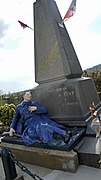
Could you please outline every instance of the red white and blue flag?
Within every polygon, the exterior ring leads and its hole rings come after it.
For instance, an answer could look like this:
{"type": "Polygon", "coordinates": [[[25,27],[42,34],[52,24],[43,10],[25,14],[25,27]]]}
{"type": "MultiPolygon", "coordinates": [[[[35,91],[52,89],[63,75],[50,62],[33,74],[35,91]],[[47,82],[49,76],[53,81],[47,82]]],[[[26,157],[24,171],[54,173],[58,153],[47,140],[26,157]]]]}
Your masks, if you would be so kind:
{"type": "Polygon", "coordinates": [[[74,15],[74,14],[76,10],[76,0],[72,0],[72,1],[63,19],[63,22],[67,20],[74,15]]]}
{"type": "Polygon", "coordinates": [[[23,27],[23,29],[28,28],[32,29],[33,31],[33,28],[32,28],[26,24],[18,20],[19,24],[20,22],[21,27],[23,27]]]}

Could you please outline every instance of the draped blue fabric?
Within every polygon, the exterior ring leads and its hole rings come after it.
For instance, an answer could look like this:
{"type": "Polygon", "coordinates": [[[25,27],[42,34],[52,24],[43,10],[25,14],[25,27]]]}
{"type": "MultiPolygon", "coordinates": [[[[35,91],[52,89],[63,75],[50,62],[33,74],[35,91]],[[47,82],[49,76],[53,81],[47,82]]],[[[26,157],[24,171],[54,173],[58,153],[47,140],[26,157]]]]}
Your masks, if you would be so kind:
{"type": "Polygon", "coordinates": [[[46,143],[51,140],[53,139],[53,133],[55,132],[62,135],[65,133],[64,127],[61,125],[55,122],[49,118],[47,116],[48,112],[47,108],[41,105],[36,102],[31,102],[33,101],[27,102],[24,101],[16,107],[15,115],[14,116],[11,123],[10,128],[11,128],[15,129],[16,133],[18,133],[22,134],[22,138],[24,142],[24,143],[29,145],[34,143],[42,141],[40,142],[46,143]],[[28,110],[29,106],[36,106],[37,108],[38,109],[32,112],[31,112],[28,110]]]}

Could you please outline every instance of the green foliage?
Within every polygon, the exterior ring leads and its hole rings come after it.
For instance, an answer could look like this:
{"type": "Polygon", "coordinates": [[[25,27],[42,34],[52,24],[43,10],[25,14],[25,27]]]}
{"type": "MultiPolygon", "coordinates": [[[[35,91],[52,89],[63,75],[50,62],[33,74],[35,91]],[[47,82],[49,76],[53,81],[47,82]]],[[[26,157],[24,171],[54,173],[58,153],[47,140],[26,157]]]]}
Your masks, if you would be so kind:
{"type": "Polygon", "coordinates": [[[0,107],[2,104],[2,96],[0,94],[0,107]]]}
{"type": "Polygon", "coordinates": [[[0,120],[3,124],[5,126],[10,126],[12,119],[14,115],[16,106],[13,104],[6,104],[2,106],[0,106],[0,120]]]}
{"type": "Polygon", "coordinates": [[[12,103],[16,105],[18,105],[20,102],[21,104],[21,102],[23,99],[24,92],[20,92],[16,93],[11,93],[2,95],[2,104],[7,104],[5,103],[9,104],[13,104],[12,103]]]}
{"type": "Polygon", "coordinates": [[[96,71],[92,71],[86,70],[83,72],[83,76],[86,77],[91,77],[94,81],[97,91],[97,92],[101,92],[101,70],[96,71]]]}

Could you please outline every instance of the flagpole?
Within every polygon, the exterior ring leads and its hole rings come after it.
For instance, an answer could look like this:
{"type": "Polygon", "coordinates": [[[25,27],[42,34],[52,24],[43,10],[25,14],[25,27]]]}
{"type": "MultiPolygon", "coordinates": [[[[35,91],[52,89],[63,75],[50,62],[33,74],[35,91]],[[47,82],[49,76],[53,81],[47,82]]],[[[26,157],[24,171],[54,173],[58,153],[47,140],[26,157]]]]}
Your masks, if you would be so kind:
{"type": "Polygon", "coordinates": [[[64,18],[61,22],[61,24],[62,26],[64,22],[64,18]]]}
{"type": "Polygon", "coordinates": [[[28,26],[27,25],[28,28],[34,31],[34,29],[28,26]]]}

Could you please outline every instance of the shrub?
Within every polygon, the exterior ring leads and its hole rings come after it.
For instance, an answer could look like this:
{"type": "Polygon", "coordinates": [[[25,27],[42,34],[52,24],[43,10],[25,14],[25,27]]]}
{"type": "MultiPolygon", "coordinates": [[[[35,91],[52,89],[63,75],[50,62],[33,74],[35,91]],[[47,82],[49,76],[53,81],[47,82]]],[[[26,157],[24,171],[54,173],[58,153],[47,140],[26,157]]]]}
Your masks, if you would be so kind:
{"type": "Polygon", "coordinates": [[[4,104],[6,105],[1,106],[3,105],[0,106],[0,120],[3,124],[5,126],[10,126],[12,119],[14,115],[16,106],[13,104],[4,104]]]}
{"type": "Polygon", "coordinates": [[[0,107],[2,104],[2,96],[0,94],[0,107]]]}

